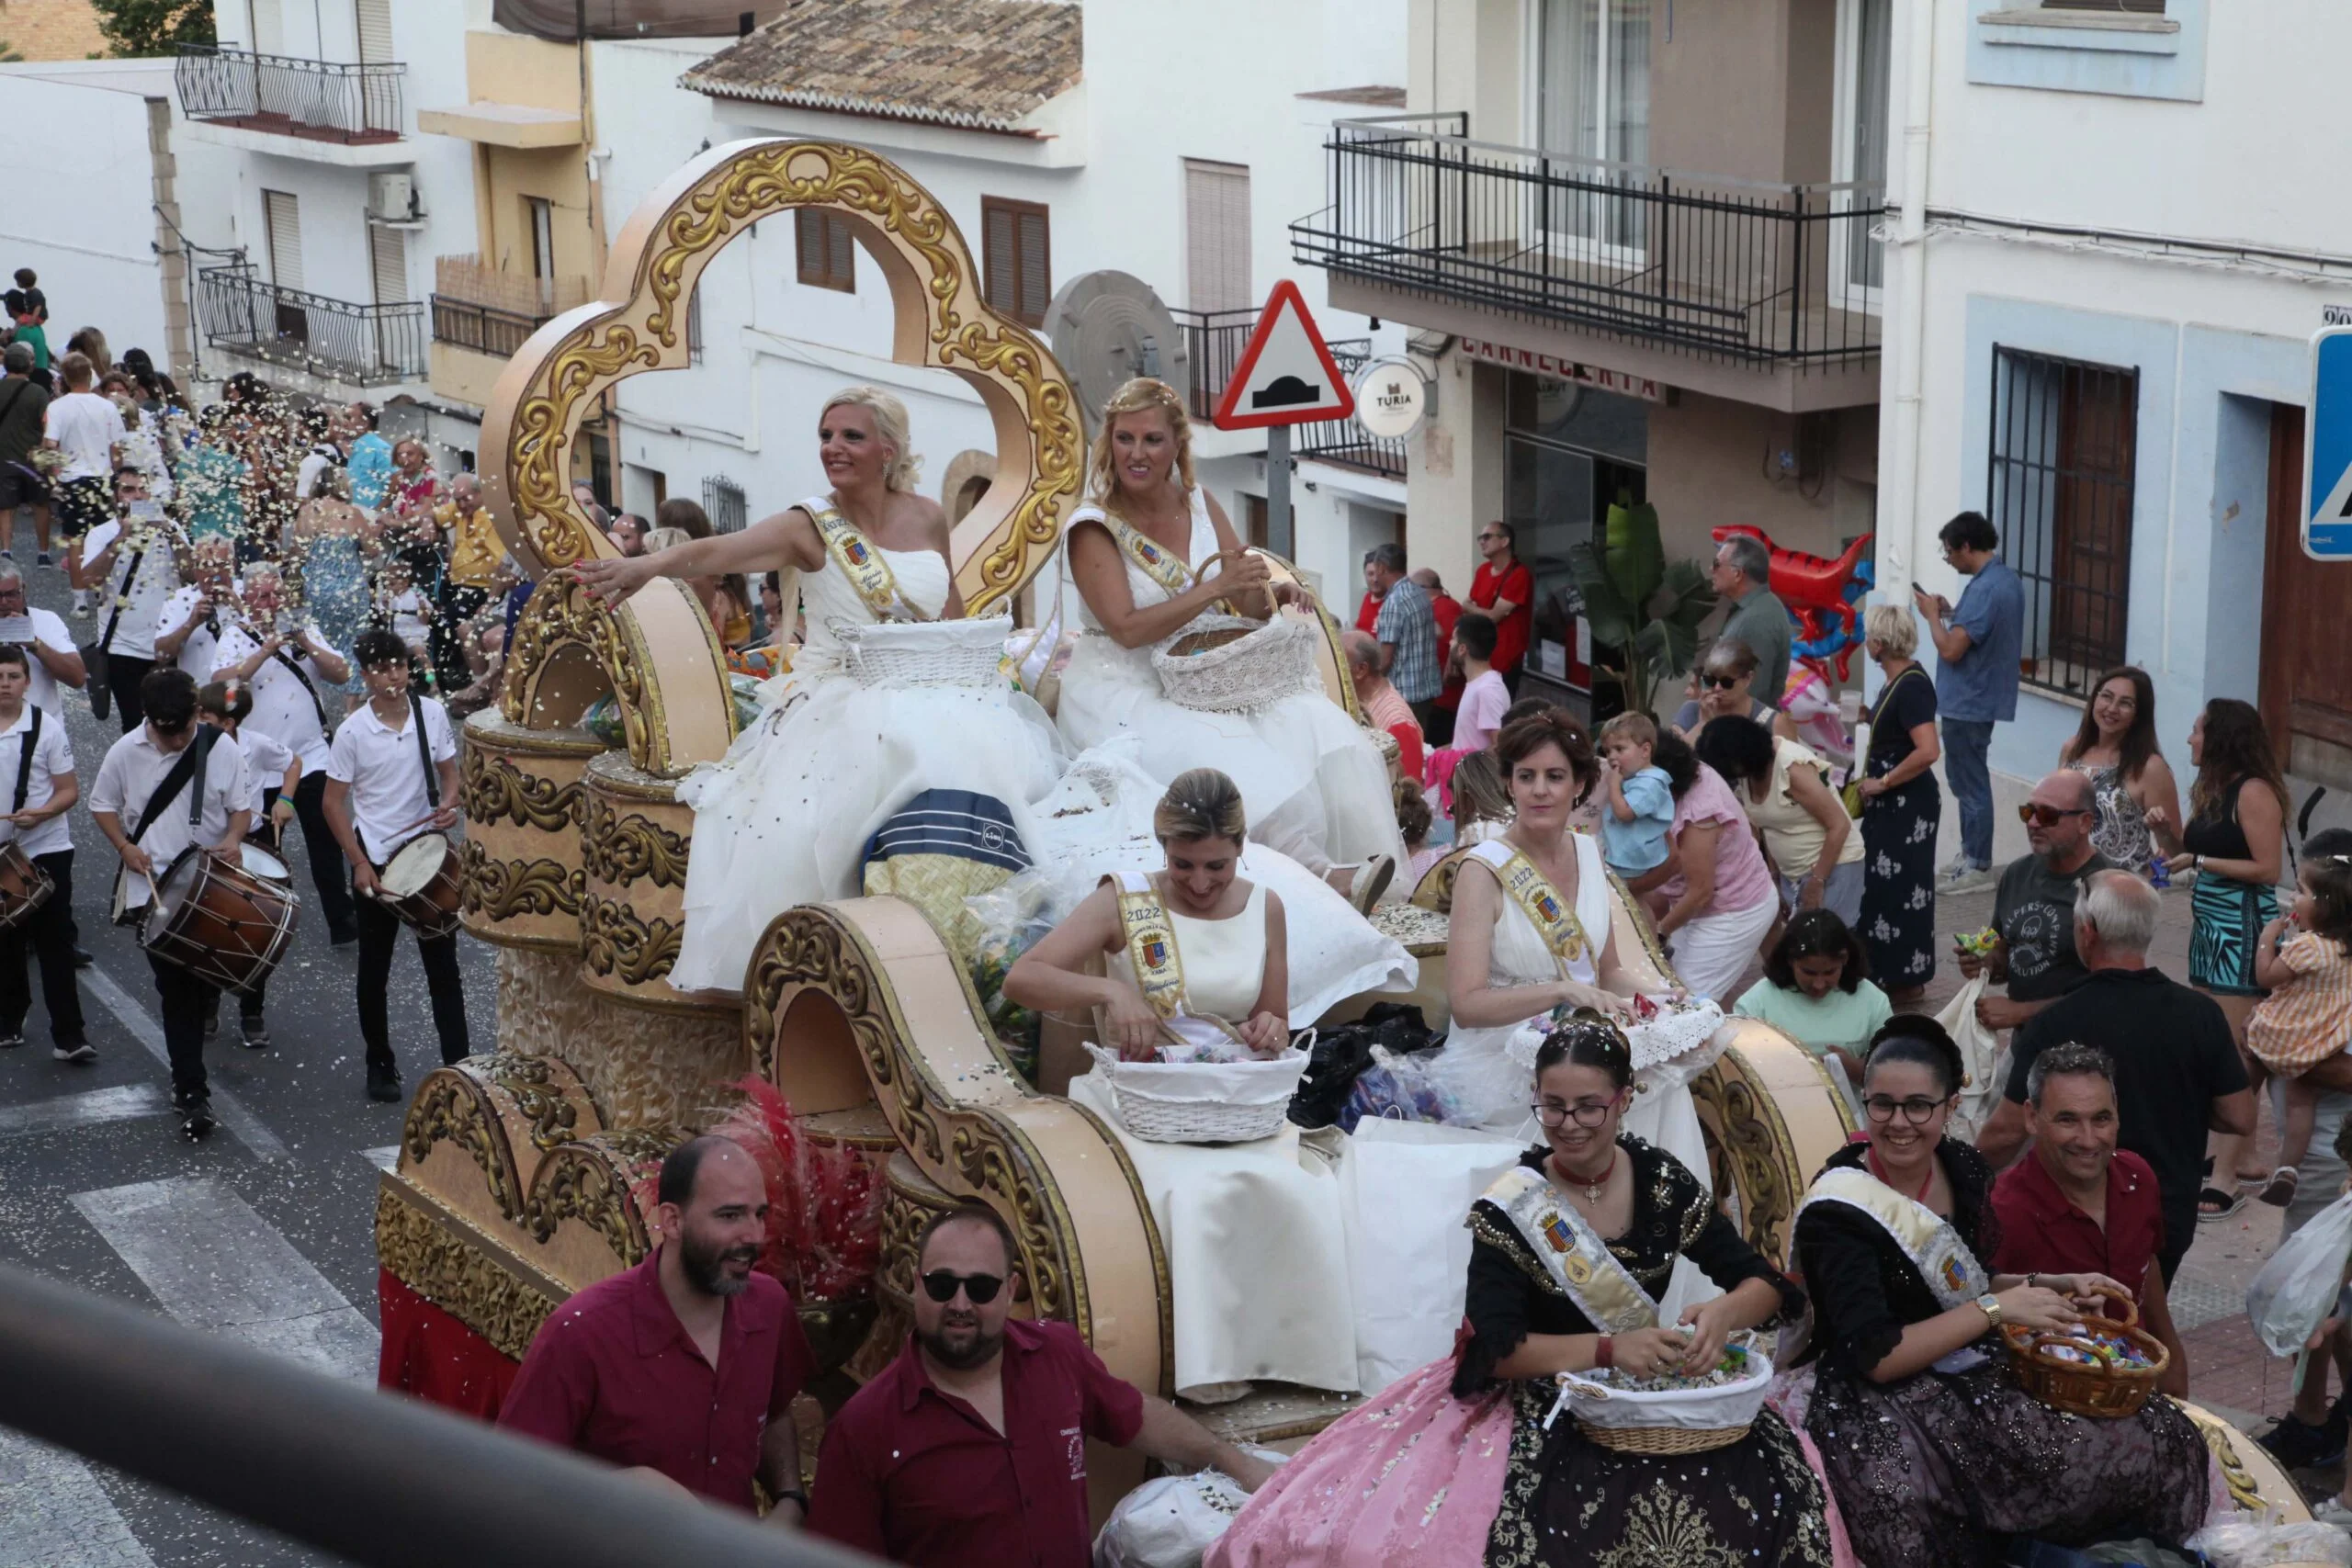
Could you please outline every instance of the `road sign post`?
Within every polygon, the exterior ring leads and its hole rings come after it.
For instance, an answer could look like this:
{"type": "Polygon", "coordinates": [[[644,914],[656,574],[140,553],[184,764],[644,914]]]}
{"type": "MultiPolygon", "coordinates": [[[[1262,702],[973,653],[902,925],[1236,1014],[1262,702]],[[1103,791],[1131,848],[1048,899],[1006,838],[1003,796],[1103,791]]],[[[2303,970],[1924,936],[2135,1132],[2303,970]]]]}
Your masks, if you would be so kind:
{"type": "Polygon", "coordinates": [[[1355,398],[1332,357],[1295,281],[1283,279],[1275,284],[1211,419],[1224,430],[1263,429],[1269,434],[1266,459],[1268,546],[1285,559],[1295,558],[1290,503],[1291,424],[1352,417],[1355,398]]]}
{"type": "Polygon", "coordinates": [[[2325,327],[2312,339],[2311,391],[2308,400],[2307,457],[2301,531],[2304,551],[2312,559],[2332,562],[2352,561],[2352,325],[2325,327]]]}

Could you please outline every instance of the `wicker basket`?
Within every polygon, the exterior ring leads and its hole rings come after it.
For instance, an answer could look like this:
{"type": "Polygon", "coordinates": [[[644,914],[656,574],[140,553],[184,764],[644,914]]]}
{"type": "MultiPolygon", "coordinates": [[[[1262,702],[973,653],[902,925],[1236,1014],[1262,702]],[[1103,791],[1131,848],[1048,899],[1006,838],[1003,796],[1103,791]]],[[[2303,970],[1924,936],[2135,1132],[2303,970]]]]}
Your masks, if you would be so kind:
{"type": "Polygon", "coordinates": [[[1088,1043],[1087,1049],[1107,1088],[1120,1125],[1137,1138],[1159,1143],[1211,1144],[1250,1142],[1272,1136],[1284,1125],[1287,1110],[1307,1062],[1306,1053],[1292,1049],[1272,1059],[1208,1064],[1128,1063],[1102,1046],[1088,1043]]]}
{"type": "Polygon", "coordinates": [[[2099,1293],[2117,1303],[2118,1314],[2086,1314],[2087,1327],[2126,1339],[2150,1359],[2144,1366],[2119,1366],[2109,1362],[2075,1359],[2094,1353],[2092,1343],[2079,1335],[2006,1325],[2001,1334],[2009,1349],[2011,1369],[2020,1385],[2038,1401],[2060,1412],[2091,1417],[2120,1418],[2138,1413],[2169,1365],[2169,1352],[2161,1341],[2139,1326],[2137,1306],[2121,1292],[2103,1289],[2099,1293]]]}
{"type": "Polygon", "coordinates": [[[1559,1374],[1560,1399],[1589,1441],[1618,1451],[1651,1455],[1675,1455],[1702,1452],[1736,1443],[1747,1436],[1761,1407],[1774,1371],[1769,1357],[1752,1348],[1747,1353],[1749,1374],[1739,1381],[1713,1386],[1652,1391],[1612,1389],[1610,1371],[1559,1374]]]}
{"type": "Polygon", "coordinates": [[[1193,628],[1154,651],[1153,663],[1165,694],[1174,703],[1197,711],[1240,713],[1257,710],[1302,692],[1318,689],[1314,629],[1302,621],[1282,616],[1263,623],[1210,615],[1193,622],[1193,628]]]}
{"type": "Polygon", "coordinates": [[[842,647],[844,667],[853,677],[867,687],[999,687],[1007,683],[1003,669],[1008,622],[1001,616],[962,620],[855,626],[836,623],[831,629],[842,647]]]}

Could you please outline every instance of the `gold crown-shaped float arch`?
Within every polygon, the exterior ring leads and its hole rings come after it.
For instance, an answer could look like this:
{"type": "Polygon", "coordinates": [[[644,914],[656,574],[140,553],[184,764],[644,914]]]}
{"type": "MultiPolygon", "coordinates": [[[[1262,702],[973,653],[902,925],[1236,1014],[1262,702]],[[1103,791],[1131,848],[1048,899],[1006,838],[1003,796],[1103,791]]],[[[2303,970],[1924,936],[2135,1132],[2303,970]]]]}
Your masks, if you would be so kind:
{"type": "Polygon", "coordinates": [[[966,605],[976,614],[1017,592],[1050,557],[1083,479],[1084,438],[1075,397],[1058,365],[1035,334],[986,302],[969,246],[942,204],[894,163],[850,143],[755,138],[712,148],[680,169],[637,207],[613,246],[605,277],[628,283],[627,298],[582,304],[543,325],[513,358],[496,384],[484,419],[485,494],[503,540],[528,574],[544,580],[518,626],[501,705],[509,720],[537,729],[572,724],[604,694],[616,695],[633,763],[651,773],[671,774],[724,753],[736,726],[722,650],[697,603],[681,582],[659,581],[615,611],[592,602],[562,568],[617,550],[580,512],[571,494],[570,457],[580,426],[616,383],[641,371],[684,368],[690,362],[685,317],[699,275],[720,248],[761,219],[808,207],[837,214],[886,276],[894,307],[893,360],[957,373],[978,392],[996,430],[997,475],[986,495],[954,528],[950,555],[966,605]]]}

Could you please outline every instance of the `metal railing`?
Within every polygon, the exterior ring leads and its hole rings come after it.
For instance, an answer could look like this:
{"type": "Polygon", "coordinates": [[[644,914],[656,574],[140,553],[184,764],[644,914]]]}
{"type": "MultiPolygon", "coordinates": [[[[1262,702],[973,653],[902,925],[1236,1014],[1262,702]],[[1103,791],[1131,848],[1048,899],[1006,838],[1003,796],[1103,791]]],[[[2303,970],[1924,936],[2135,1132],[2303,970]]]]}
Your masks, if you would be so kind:
{"type": "Polygon", "coordinates": [[[1186,395],[1190,414],[1198,421],[1211,417],[1261,310],[1256,307],[1238,310],[1209,311],[1178,309],[1170,311],[1184,344],[1188,363],[1186,395]]]}
{"type": "Polygon", "coordinates": [[[182,44],[175,69],[175,84],[183,112],[191,119],[239,122],[250,128],[321,140],[356,142],[397,140],[402,135],[404,64],[330,62],[203,44],[182,44]]]}
{"type": "Polygon", "coordinates": [[[362,387],[422,378],[428,367],[428,331],[424,303],[361,305],[283,288],[261,279],[248,266],[206,268],[198,275],[196,293],[198,326],[207,344],[251,357],[362,387]]]}
{"type": "MultiPolygon", "coordinates": [[[[1187,395],[1188,409],[1194,419],[1208,420],[1224,393],[1261,309],[1220,311],[1170,310],[1188,350],[1187,395]]],[[[1401,479],[1406,474],[1405,442],[1374,437],[1353,419],[1300,424],[1294,433],[1294,454],[1401,479]]],[[[1328,345],[1341,374],[1351,378],[1370,357],[1371,339],[1332,340],[1328,345]]]]}
{"type": "Polygon", "coordinates": [[[435,293],[431,298],[431,321],[433,341],[502,358],[511,357],[549,316],[521,314],[435,293]]]}
{"type": "MultiPolygon", "coordinates": [[[[1396,479],[1407,478],[1406,441],[1374,436],[1352,416],[1345,420],[1318,421],[1295,428],[1294,455],[1396,479]]],[[[1334,340],[1328,344],[1338,369],[1351,382],[1372,355],[1371,339],[1334,340]]]]}
{"type": "Polygon", "coordinates": [[[799,1533],[766,1528],[746,1516],[619,1479],[610,1468],[409,1398],[387,1395],[24,1271],[0,1266],[0,1423],[368,1568],[440,1568],[456,1562],[514,1568],[639,1568],[657,1563],[762,1563],[782,1568],[858,1568],[871,1560],[799,1533]]]}
{"type": "Polygon", "coordinates": [[[1295,259],[1372,285],[1515,317],[1668,345],[1703,357],[1753,363],[1826,364],[1874,355],[1880,347],[1881,246],[1872,231],[1885,211],[1882,186],[1855,183],[1775,186],[1469,141],[1466,114],[1386,117],[1337,122],[1327,143],[1327,207],[1291,226],[1295,259]]]}

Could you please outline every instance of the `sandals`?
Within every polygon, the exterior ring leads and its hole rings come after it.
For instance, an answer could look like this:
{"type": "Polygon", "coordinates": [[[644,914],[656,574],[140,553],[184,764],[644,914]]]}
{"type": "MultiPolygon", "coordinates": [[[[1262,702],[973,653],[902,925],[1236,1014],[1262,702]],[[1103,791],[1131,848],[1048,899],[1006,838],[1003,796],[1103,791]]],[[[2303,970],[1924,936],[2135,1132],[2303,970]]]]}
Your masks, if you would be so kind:
{"type": "Polygon", "coordinates": [[[1393,857],[1381,852],[1371,857],[1357,869],[1349,898],[1360,913],[1368,915],[1390,885],[1396,873],[1396,863],[1393,857]]]}
{"type": "Polygon", "coordinates": [[[2209,1184],[2201,1189],[2198,1196],[2198,1217],[2200,1223],[2210,1223],[2229,1218],[2238,1213],[2248,1201],[2248,1195],[2242,1191],[2228,1191],[2209,1184]]]}
{"type": "Polygon", "coordinates": [[[2266,1204],[2284,1208],[2293,1201],[2298,1188],[2299,1173],[2296,1168],[2283,1166],[2275,1170],[2258,1194],[2259,1201],[2266,1204]]]}

